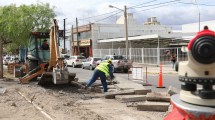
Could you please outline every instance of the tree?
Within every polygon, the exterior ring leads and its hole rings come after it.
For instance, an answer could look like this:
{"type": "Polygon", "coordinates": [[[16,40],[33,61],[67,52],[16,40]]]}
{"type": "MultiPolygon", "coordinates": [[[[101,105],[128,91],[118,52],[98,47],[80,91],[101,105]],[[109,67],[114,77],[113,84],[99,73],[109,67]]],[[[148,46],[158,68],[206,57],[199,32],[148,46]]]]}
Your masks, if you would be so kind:
{"type": "MultiPolygon", "coordinates": [[[[51,24],[51,19],[55,18],[54,7],[52,7],[47,3],[37,3],[37,4],[16,6],[15,4],[10,4],[12,5],[0,7],[0,47],[2,42],[3,46],[0,49],[0,56],[2,56],[3,47],[6,49],[7,50],[12,52],[17,50],[19,46],[19,45],[26,46],[27,46],[29,37],[30,37],[30,32],[35,31],[39,31],[43,32],[48,30],[51,24]]],[[[2,60],[0,60],[0,78],[4,77],[2,72],[3,70],[2,64],[2,60]]]]}

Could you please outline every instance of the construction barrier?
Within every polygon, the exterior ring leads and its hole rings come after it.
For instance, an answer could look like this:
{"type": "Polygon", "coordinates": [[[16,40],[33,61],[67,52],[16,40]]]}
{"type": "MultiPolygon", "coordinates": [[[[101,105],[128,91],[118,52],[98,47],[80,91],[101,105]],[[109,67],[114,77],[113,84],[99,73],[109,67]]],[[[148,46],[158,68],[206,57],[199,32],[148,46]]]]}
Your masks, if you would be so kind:
{"type": "Polygon", "coordinates": [[[21,71],[20,70],[22,66],[21,64],[15,64],[14,69],[14,77],[21,77],[21,71]]]}
{"type": "Polygon", "coordinates": [[[13,74],[14,74],[14,77],[20,77],[20,69],[22,66],[22,64],[10,63],[8,65],[8,73],[13,74]]]}
{"type": "Polygon", "coordinates": [[[143,67],[131,67],[128,72],[128,80],[139,80],[143,82],[142,84],[146,86],[149,86],[152,85],[148,83],[147,71],[147,67],[146,66],[145,73],[145,78],[144,75],[144,71],[143,67]]]}
{"type": "Polygon", "coordinates": [[[15,63],[8,63],[8,67],[7,65],[8,69],[8,73],[13,74],[14,73],[14,69],[15,63]]]}

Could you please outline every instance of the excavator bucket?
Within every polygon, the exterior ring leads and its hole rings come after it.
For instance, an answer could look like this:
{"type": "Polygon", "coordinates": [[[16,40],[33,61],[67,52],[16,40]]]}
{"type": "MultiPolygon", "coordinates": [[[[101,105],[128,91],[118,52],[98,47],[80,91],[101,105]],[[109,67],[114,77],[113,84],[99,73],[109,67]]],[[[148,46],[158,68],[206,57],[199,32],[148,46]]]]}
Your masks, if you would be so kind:
{"type": "Polygon", "coordinates": [[[38,84],[41,85],[45,86],[43,85],[55,84],[70,84],[72,80],[73,82],[75,79],[76,74],[74,73],[69,73],[67,69],[63,70],[62,70],[55,68],[54,67],[53,72],[44,72],[39,80],[38,84]]]}

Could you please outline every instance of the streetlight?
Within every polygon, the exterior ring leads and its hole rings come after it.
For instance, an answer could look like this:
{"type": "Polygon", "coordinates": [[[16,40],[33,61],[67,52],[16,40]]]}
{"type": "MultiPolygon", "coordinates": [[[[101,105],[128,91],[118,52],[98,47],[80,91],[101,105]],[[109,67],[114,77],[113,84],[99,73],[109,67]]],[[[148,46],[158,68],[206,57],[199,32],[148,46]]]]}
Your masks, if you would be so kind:
{"type": "Polygon", "coordinates": [[[198,10],[199,14],[199,32],[200,30],[200,10],[198,4],[196,0],[194,0],[194,4],[195,4],[198,10]]]}
{"type": "Polygon", "coordinates": [[[108,6],[111,8],[115,8],[124,12],[124,18],[125,22],[124,20],[125,28],[125,37],[126,41],[125,39],[126,43],[125,41],[126,51],[126,59],[128,59],[128,33],[127,20],[127,8],[125,4],[124,9],[124,10],[111,5],[108,6]]]}

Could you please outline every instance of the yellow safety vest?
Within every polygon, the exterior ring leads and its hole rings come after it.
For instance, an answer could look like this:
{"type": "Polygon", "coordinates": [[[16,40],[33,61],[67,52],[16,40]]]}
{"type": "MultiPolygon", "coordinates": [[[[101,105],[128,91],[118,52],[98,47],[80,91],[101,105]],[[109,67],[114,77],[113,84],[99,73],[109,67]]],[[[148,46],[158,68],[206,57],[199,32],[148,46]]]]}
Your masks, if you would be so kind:
{"type": "Polygon", "coordinates": [[[101,63],[95,68],[105,73],[106,77],[109,75],[109,69],[108,64],[110,63],[103,62],[105,63],[101,63]]]}

